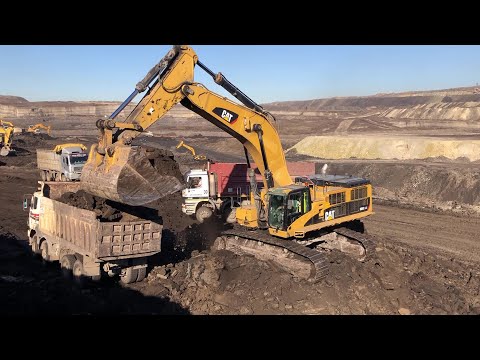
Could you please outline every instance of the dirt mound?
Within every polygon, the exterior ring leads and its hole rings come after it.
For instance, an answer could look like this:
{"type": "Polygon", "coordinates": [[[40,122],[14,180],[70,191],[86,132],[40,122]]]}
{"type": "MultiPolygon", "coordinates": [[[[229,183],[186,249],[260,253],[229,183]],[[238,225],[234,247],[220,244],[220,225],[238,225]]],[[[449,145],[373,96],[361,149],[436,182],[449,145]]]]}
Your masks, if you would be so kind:
{"type": "Polygon", "coordinates": [[[294,146],[286,151],[296,150],[298,154],[301,154],[326,159],[348,159],[352,158],[365,159],[394,159],[407,160],[443,157],[451,159],[466,158],[472,161],[479,160],[480,146],[480,141],[476,140],[463,140],[441,139],[424,137],[408,138],[377,136],[348,136],[307,136],[294,146]]]}
{"type": "Polygon", "coordinates": [[[51,135],[40,133],[41,134],[28,133],[30,132],[26,132],[24,133],[15,135],[13,141],[15,145],[17,144],[22,146],[33,147],[35,148],[44,146],[49,140],[53,140],[56,139],[50,136],[51,135]]]}
{"type": "Polygon", "coordinates": [[[144,282],[132,286],[147,295],[159,294],[179,303],[194,314],[480,314],[480,303],[478,299],[480,282],[480,272],[465,266],[453,260],[442,260],[434,256],[377,243],[377,258],[363,264],[335,251],[328,253],[330,272],[324,281],[314,284],[295,278],[291,275],[276,268],[274,264],[260,261],[250,256],[239,256],[229,251],[193,251],[190,259],[154,267],[144,282]]]}
{"type": "Polygon", "coordinates": [[[29,103],[29,101],[22,97],[16,96],[4,95],[0,95],[0,104],[10,105],[13,104],[21,104],[25,105],[29,103]]]}

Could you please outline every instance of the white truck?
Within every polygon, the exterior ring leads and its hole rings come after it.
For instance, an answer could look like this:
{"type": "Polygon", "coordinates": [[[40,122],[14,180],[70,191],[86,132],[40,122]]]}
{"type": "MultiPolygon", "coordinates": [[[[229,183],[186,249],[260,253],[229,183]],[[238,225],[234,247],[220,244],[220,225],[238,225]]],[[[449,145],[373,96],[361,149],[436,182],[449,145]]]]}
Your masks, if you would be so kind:
{"type": "Polygon", "coordinates": [[[160,252],[161,246],[162,225],[152,220],[120,221],[100,221],[94,211],[82,209],[66,204],[57,200],[66,192],[75,192],[79,190],[80,182],[47,182],[39,181],[39,190],[32,195],[25,195],[23,201],[23,207],[25,211],[29,210],[28,227],[28,239],[33,253],[41,256],[43,262],[59,261],[65,277],[73,277],[76,282],[82,285],[87,278],[99,280],[103,272],[111,276],[120,275],[121,282],[128,283],[144,280],[146,274],[148,257],[160,252]]]}
{"type": "MultiPolygon", "coordinates": [[[[212,162],[208,161],[204,169],[192,169],[185,174],[187,184],[187,188],[182,191],[182,212],[188,215],[195,216],[197,220],[201,223],[210,218],[215,214],[222,216],[223,220],[230,223],[235,222],[235,208],[239,206],[243,200],[247,200],[250,192],[250,180],[248,174],[248,165],[245,163],[234,163],[212,162]]],[[[303,176],[315,174],[315,162],[287,162],[287,167],[292,178],[296,176],[303,176]]],[[[263,187],[262,177],[258,171],[255,164],[250,165],[255,171],[256,180],[258,188],[263,187]]]]}
{"type": "Polygon", "coordinates": [[[86,146],[82,144],[62,144],[56,146],[53,150],[47,149],[37,149],[37,166],[40,171],[40,177],[42,181],[75,181],[80,180],[82,169],[88,158],[88,154],[86,151],[86,146]]]}

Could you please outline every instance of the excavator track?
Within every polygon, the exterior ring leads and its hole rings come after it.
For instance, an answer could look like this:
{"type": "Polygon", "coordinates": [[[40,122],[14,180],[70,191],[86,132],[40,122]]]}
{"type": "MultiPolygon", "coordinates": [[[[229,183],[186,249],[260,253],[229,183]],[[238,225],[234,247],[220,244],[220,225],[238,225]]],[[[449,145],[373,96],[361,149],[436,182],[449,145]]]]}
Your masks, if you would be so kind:
{"type": "Polygon", "coordinates": [[[358,242],[364,247],[365,251],[365,258],[363,259],[363,263],[369,260],[374,256],[376,247],[373,238],[367,234],[358,232],[345,227],[341,227],[339,228],[335,228],[333,231],[338,234],[358,242]]]}
{"type": "Polygon", "coordinates": [[[328,273],[328,260],[324,254],[320,252],[299,244],[291,240],[287,240],[276,238],[265,232],[257,230],[254,232],[242,229],[234,228],[235,229],[223,231],[221,235],[228,236],[237,236],[244,239],[257,241],[285,249],[306,259],[312,263],[315,271],[308,280],[315,283],[325,278],[328,273]]]}
{"type": "MultiPolygon", "coordinates": [[[[325,254],[298,243],[293,240],[286,240],[273,237],[265,231],[256,230],[255,232],[240,228],[235,228],[229,230],[223,231],[221,235],[228,236],[236,236],[243,239],[258,241],[270,245],[285,249],[306,259],[314,266],[315,273],[310,276],[309,281],[315,283],[325,278],[328,273],[328,260],[325,254]]],[[[367,234],[352,230],[346,227],[340,227],[332,230],[332,231],[349,239],[359,242],[363,247],[365,251],[365,257],[360,261],[365,262],[373,258],[376,248],[374,239],[367,234]]]]}

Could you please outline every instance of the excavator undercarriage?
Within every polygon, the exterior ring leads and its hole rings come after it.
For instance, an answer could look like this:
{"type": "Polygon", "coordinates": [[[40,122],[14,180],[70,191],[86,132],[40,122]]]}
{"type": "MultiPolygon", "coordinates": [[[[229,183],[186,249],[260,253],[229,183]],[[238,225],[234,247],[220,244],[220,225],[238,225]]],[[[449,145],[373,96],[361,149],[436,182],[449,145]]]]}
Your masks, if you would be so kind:
{"type": "Polygon", "coordinates": [[[326,277],[329,268],[328,251],[341,251],[361,262],[369,261],[375,255],[375,243],[372,237],[363,232],[363,223],[356,221],[316,233],[311,234],[307,239],[284,240],[272,236],[266,231],[258,230],[252,231],[236,226],[232,229],[224,231],[215,241],[212,248],[216,250],[229,250],[239,255],[250,254],[263,261],[273,262],[279,267],[297,277],[315,283],[326,277]]]}

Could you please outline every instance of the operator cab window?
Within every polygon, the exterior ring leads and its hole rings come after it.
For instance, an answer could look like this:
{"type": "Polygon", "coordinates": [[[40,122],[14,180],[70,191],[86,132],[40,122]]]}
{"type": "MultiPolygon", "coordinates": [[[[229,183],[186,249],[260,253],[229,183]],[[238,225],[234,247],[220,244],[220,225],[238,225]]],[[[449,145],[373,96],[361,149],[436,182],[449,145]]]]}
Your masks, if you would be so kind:
{"type": "Polygon", "coordinates": [[[189,177],[188,183],[188,187],[189,189],[196,188],[201,188],[202,184],[202,178],[200,177],[189,177]]]}
{"type": "Polygon", "coordinates": [[[289,194],[287,204],[287,226],[291,224],[298,218],[304,214],[310,211],[310,195],[309,190],[307,187],[305,190],[293,192],[289,194]]]}
{"type": "Polygon", "coordinates": [[[271,195],[269,199],[269,203],[268,222],[271,227],[280,229],[284,229],[284,211],[285,207],[284,205],[285,195],[271,195]]]}

